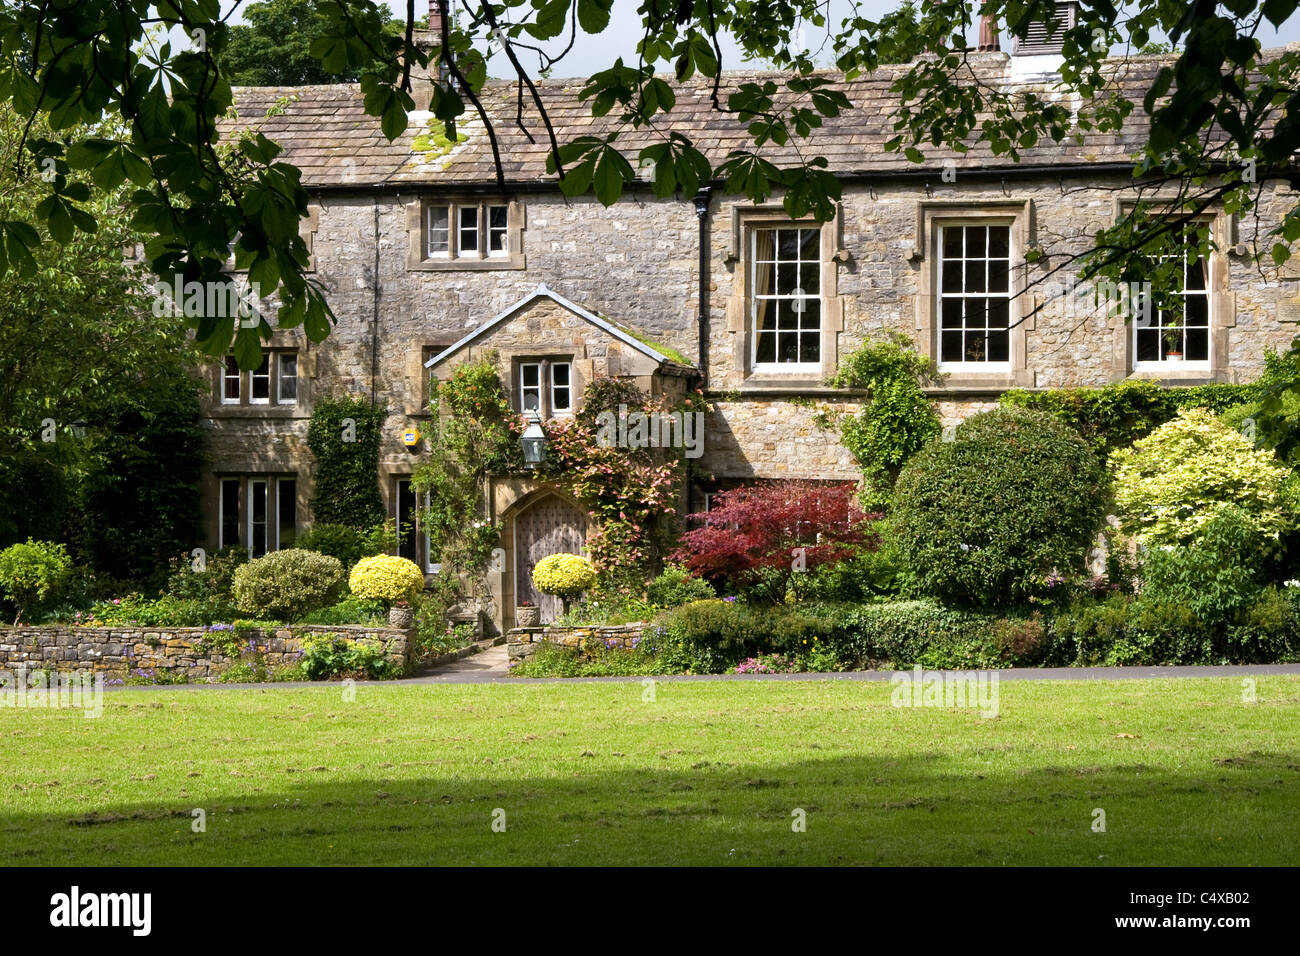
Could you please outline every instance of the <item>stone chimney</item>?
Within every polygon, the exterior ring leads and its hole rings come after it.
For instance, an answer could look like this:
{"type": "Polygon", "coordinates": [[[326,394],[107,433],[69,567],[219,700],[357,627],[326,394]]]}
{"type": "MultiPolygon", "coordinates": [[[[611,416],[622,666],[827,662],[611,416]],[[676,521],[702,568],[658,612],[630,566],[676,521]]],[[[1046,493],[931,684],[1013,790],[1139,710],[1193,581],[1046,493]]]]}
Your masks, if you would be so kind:
{"type": "Polygon", "coordinates": [[[428,23],[428,29],[435,39],[437,43],[442,35],[442,27],[445,15],[445,0],[429,0],[428,23]]]}

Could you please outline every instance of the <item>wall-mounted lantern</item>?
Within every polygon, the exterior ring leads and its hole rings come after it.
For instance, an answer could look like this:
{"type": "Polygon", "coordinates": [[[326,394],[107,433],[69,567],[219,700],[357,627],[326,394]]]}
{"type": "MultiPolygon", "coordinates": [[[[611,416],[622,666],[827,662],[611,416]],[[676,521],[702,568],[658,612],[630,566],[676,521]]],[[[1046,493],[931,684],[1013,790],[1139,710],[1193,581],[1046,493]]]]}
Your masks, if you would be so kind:
{"type": "Polygon", "coordinates": [[[545,433],[541,426],[540,416],[535,409],[529,409],[526,413],[528,424],[525,430],[519,439],[525,463],[529,469],[535,470],[545,461],[547,438],[545,433]]]}

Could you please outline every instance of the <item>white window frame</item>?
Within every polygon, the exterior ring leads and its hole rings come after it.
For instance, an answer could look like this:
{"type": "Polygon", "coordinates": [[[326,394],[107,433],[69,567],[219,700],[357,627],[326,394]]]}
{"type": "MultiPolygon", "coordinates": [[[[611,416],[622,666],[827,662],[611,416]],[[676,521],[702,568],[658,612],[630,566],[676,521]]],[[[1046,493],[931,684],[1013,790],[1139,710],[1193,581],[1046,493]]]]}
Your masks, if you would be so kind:
{"type": "Polygon", "coordinates": [[[483,232],[486,236],[487,240],[485,252],[488,257],[508,257],[510,253],[509,204],[484,204],[483,209],[483,232]],[[505,224],[498,227],[493,226],[491,220],[493,210],[502,210],[505,215],[505,224]],[[493,249],[493,238],[499,234],[502,244],[500,249],[493,249]]]}
{"type": "Polygon", "coordinates": [[[296,405],[298,389],[298,356],[296,351],[275,352],[275,385],[276,404],[283,405],[296,405]],[[294,382],[294,396],[286,397],[284,393],[284,384],[287,378],[294,382]],[[285,371],[286,360],[291,360],[293,365],[293,372],[292,376],[286,376],[285,371]]]}
{"type": "Polygon", "coordinates": [[[483,258],[483,232],[482,225],[483,213],[481,204],[455,206],[456,218],[456,241],[455,252],[457,258],[483,258]],[[465,235],[472,231],[475,245],[472,250],[468,250],[464,241],[465,235]],[[472,225],[468,227],[465,223],[467,213],[472,213],[472,225]]]}
{"type": "Polygon", "coordinates": [[[274,393],[273,389],[274,367],[275,363],[272,361],[273,353],[263,352],[263,359],[266,371],[264,377],[258,374],[261,369],[249,369],[248,374],[248,405],[271,405],[274,393]],[[266,379],[266,398],[258,398],[255,393],[257,380],[262,377],[266,379]]]}
{"type": "Polygon", "coordinates": [[[527,396],[529,392],[535,392],[537,397],[536,406],[534,410],[541,417],[544,413],[542,406],[542,397],[543,386],[542,375],[543,363],[539,362],[525,362],[519,364],[520,411],[527,414],[528,408],[527,396]],[[529,368],[536,371],[536,384],[531,386],[526,384],[525,373],[529,368]]]}
{"type": "Polygon", "coordinates": [[[271,478],[268,476],[248,478],[246,484],[245,506],[246,512],[246,548],[251,559],[260,556],[254,549],[254,529],[256,525],[254,503],[255,486],[262,485],[265,502],[264,509],[265,541],[266,549],[264,554],[269,553],[273,550],[270,530],[271,500],[271,478]]]}
{"type": "MultiPolygon", "coordinates": [[[[822,274],[823,270],[821,228],[815,225],[792,223],[788,225],[762,225],[751,228],[749,238],[749,254],[750,314],[748,320],[752,329],[752,339],[750,359],[751,367],[756,373],[806,373],[819,374],[823,367],[825,308],[822,292],[822,274]],[[795,332],[801,354],[803,336],[809,332],[816,331],[818,346],[818,360],[811,362],[760,362],[758,358],[762,332],[758,326],[758,302],[763,301],[795,301],[816,300],[818,304],[818,323],[815,330],[803,328],[803,310],[795,310],[800,322],[795,332]],[[814,295],[801,295],[788,294],[760,295],[757,289],[759,266],[757,255],[757,246],[760,233],[769,232],[776,233],[773,238],[773,259],[772,264],[774,289],[779,278],[779,266],[784,262],[780,257],[780,242],[779,233],[785,231],[811,231],[816,235],[817,260],[804,260],[801,256],[792,261],[800,272],[806,263],[815,262],[818,276],[818,293],[814,295]]],[[[773,355],[779,357],[781,329],[769,333],[777,336],[773,355]]]]}
{"type": "MultiPolygon", "coordinates": [[[[1013,349],[1012,333],[1016,318],[1013,313],[1014,291],[1014,278],[1012,268],[1016,258],[1014,221],[1008,220],[979,218],[944,220],[938,224],[936,257],[938,263],[935,294],[935,357],[939,371],[981,371],[1001,373],[1011,372],[1013,349]],[[983,293],[969,292],[963,287],[962,292],[944,293],[944,274],[948,261],[945,252],[945,232],[949,229],[966,229],[973,227],[999,227],[1007,229],[1007,285],[1005,296],[1007,303],[1007,359],[1001,361],[943,360],[944,302],[950,299],[988,299],[993,297],[986,287],[983,293]]],[[[987,241],[983,260],[969,260],[984,262],[987,276],[988,262],[1001,260],[988,256],[989,246],[987,241]]],[[[983,332],[987,343],[988,332],[998,330],[990,326],[986,314],[983,332]]],[[[963,238],[962,263],[967,261],[963,238]]],[[[963,353],[966,330],[963,324],[963,353]]]]}
{"type": "Polygon", "coordinates": [[[242,404],[243,392],[243,373],[239,368],[234,356],[228,355],[224,357],[221,372],[220,399],[222,405],[237,405],[242,404]],[[232,398],[227,396],[226,386],[230,381],[234,381],[236,385],[236,395],[232,398]],[[231,376],[230,369],[231,362],[235,362],[235,374],[231,376]]]}
{"type": "MultiPolygon", "coordinates": [[[[1140,330],[1137,317],[1131,321],[1131,344],[1133,360],[1132,365],[1135,372],[1158,370],[1210,371],[1214,343],[1212,335],[1214,326],[1213,301],[1210,286],[1210,257],[1200,256],[1197,261],[1203,270],[1204,278],[1203,288],[1189,293],[1205,299],[1205,320],[1206,358],[1199,360],[1188,360],[1184,351],[1184,358],[1177,360],[1163,358],[1153,361],[1142,361],[1138,359],[1138,331],[1149,330],[1154,324],[1161,353],[1165,353],[1163,310],[1156,309],[1154,302],[1149,304],[1151,311],[1151,323],[1140,330]]],[[[1174,293],[1186,299],[1189,294],[1187,289],[1187,277],[1188,263],[1184,256],[1183,267],[1182,288],[1174,293]]],[[[1184,323],[1182,337],[1185,349],[1187,327],[1184,323]]],[[[1176,257],[1159,257],[1164,260],[1176,257]]],[[[1184,319],[1187,313],[1184,306],[1184,319]]],[[[1191,328],[1203,328],[1198,325],[1191,328]]]]}
{"type": "Polygon", "coordinates": [[[549,371],[550,412],[553,417],[566,417],[573,415],[573,375],[572,364],[566,361],[548,363],[549,371]],[[568,380],[565,385],[557,386],[555,378],[555,370],[560,367],[565,368],[568,380]],[[558,404],[555,397],[557,388],[563,388],[569,395],[567,403],[562,409],[558,404]]]}
{"type": "Polygon", "coordinates": [[[427,240],[426,257],[433,259],[447,259],[451,257],[452,247],[452,207],[448,205],[433,205],[428,207],[426,215],[426,234],[427,240]],[[434,213],[441,213],[444,217],[442,226],[435,228],[434,213]],[[434,237],[438,231],[442,236],[442,249],[435,249],[434,237]]]}

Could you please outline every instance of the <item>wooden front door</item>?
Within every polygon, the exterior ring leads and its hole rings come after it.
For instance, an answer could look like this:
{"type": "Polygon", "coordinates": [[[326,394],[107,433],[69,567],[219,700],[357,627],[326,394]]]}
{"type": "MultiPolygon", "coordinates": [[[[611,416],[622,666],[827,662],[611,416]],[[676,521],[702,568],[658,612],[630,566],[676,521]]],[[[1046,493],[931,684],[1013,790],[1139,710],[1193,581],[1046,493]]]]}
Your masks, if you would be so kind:
{"type": "Polygon", "coordinates": [[[541,499],[521,512],[515,520],[515,587],[516,605],[527,599],[541,608],[541,623],[549,623],[562,613],[562,605],[558,597],[538,594],[533,585],[532,571],[538,561],[547,556],[558,553],[582,554],[585,539],[583,514],[576,505],[557,496],[551,495],[541,499]]]}

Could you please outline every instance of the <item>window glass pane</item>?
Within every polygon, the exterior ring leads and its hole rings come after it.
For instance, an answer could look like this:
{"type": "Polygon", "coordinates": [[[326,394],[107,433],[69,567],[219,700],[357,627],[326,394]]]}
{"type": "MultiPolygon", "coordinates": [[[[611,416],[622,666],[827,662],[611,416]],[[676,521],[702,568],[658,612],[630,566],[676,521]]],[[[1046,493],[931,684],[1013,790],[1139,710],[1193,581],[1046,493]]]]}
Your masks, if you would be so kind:
{"type": "Polygon", "coordinates": [[[1209,339],[1208,329],[1189,327],[1185,333],[1185,361],[1208,361],[1209,355],[1208,343],[1209,339]]]}
{"type": "Polygon", "coordinates": [[[503,205],[488,207],[489,253],[503,254],[508,251],[508,207],[503,205]]]}
{"type": "Polygon", "coordinates": [[[941,361],[948,362],[960,361],[962,357],[962,333],[958,331],[943,331],[941,335],[941,361]]]}
{"type": "Polygon", "coordinates": [[[256,402],[268,402],[270,397],[270,356],[264,352],[262,362],[251,374],[251,381],[250,400],[256,402]]]}
{"type": "Polygon", "coordinates": [[[988,361],[999,362],[1009,361],[1009,332],[1004,330],[989,332],[987,337],[988,361]]]}
{"type": "Polygon", "coordinates": [[[1158,361],[1160,357],[1160,331],[1156,326],[1136,329],[1136,357],[1139,362],[1145,362],[1158,361]]]}
{"type": "Polygon", "coordinates": [[[238,402],[240,398],[241,375],[237,361],[233,355],[225,357],[225,366],[223,372],[223,402],[238,402]]]}
{"type": "Polygon", "coordinates": [[[942,256],[946,259],[960,259],[962,254],[962,240],[963,232],[960,227],[943,227],[941,231],[942,237],[942,256]]]}
{"type": "Polygon", "coordinates": [[[296,479],[280,479],[277,485],[278,534],[277,539],[279,549],[285,549],[292,548],[296,540],[296,479]]]}
{"type": "Polygon", "coordinates": [[[293,353],[283,353],[278,356],[278,399],[280,403],[291,404],[295,403],[297,398],[297,356],[293,353]]]}
{"type": "Polygon", "coordinates": [[[448,206],[436,206],[429,209],[428,233],[428,252],[429,256],[447,255],[449,248],[449,237],[448,206]]]}
{"type": "Polygon", "coordinates": [[[966,227],[966,240],[965,259],[982,259],[986,257],[987,251],[987,227],[981,226],[966,227]]]}
{"type": "Polygon", "coordinates": [[[471,253],[477,253],[479,247],[478,240],[478,207],[460,207],[459,215],[458,255],[465,255],[471,253]]]}
{"type": "Polygon", "coordinates": [[[397,479],[395,500],[397,532],[398,555],[418,563],[417,554],[417,499],[409,479],[397,479]]]}
{"type": "Polygon", "coordinates": [[[520,407],[521,411],[541,411],[540,364],[525,364],[520,366],[521,384],[520,407]]]}
{"type": "Polygon", "coordinates": [[[570,365],[566,363],[556,363],[551,367],[552,385],[552,411],[567,411],[571,409],[570,365]]]}
{"type": "Polygon", "coordinates": [[[776,354],[775,341],[775,332],[759,332],[757,336],[756,349],[756,361],[760,363],[774,363],[776,354]]]}
{"type": "Polygon", "coordinates": [[[1009,258],[1009,240],[1010,226],[990,226],[989,231],[989,258],[1009,258]]]}
{"type": "Polygon", "coordinates": [[[267,553],[267,482],[263,480],[249,481],[249,549],[251,557],[260,557],[267,553]]]}
{"type": "Polygon", "coordinates": [[[995,260],[990,260],[988,267],[988,292],[1004,293],[1008,292],[1009,263],[995,260]]]}
{"type": "Polygon", "coordinates": [[[240,481],[236,479],[223,479],[221,483],[220,518],[220,533],[219,548],[240,545],[240,526],[239,501],[240,481]]]}

